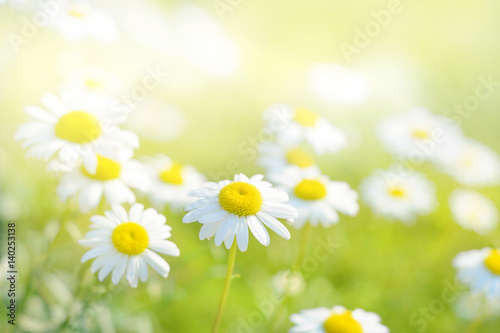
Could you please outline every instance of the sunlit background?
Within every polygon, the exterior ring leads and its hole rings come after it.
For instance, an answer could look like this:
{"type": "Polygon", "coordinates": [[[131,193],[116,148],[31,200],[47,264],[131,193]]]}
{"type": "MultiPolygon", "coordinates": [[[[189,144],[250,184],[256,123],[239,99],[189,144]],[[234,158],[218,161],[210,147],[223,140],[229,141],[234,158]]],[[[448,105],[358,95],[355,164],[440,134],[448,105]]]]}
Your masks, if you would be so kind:
{"type": "MultiPolygon", "coordinates": [[[[499,152],[500,94],[500,1],[488,0],[478,2],[389,0],[341,1],[316,0],[304,1],[110,1],[93,2],[113,23],[111,29],[105,25],[83,40],[54,24],[54,16],[41,26],[34,15],[43,12],[37,2],[4,0],[0,4],[0,182],[1,254],[5,253],[6,222],[17,221],[18,314],[15,332],[59,332],[61,325],[78,332],[209,332],[224,279],[227,249],[198,239],[198,226],[182,223],[182,214],[165,210],[168,222],[173,228],[172,240],[180,247],[181,257],[168,259],[172,270],[167,280],[154,273],[134,290],[124,282],[115,287],[108,279],[101,283],[80,260],[86,249],[76,243],[87,232],[91,214],[80,213],[75,202],[61,202],[55,191],[59,180],[47,172],[45,162],[26,158],[20,143],[14,140],[15,130],[29,118],[22,112],[26,105],[40,105],[40,96],[80,82],[78,78],[96,67],[111,74],[108,87],[131,113],[125,127],[139,134],[141,146],[136,152],[136,158],[163,153],[184,164],[193,165],[210,180],[222,180],[240,172],[251,174],[264,172],[256,163],[257,144],[270,139],[263,130],[262,112],[274,103],[284,103],[313,110],[347,133],[348,147],[336,154],[316,157],[321,170],[333,179],[348,182],[354,189],[377,168],[387,168],[396,160],[376,137],[376,124],[387,116],[422,105],[436,114],[459,118],[465,135],[499,152]],[[484,80],[494,81],[490,94],[462,116],[453,109],[474,95],[484,80]],[[64,231],[54,240],[64,219],[69,219],[64,231]]],[[[446,289],[455,286],[455,270],[450,263],[458,252],[489,246],[500,246],[498,228],[484,236],[462,228],[454,222],[447,201],[455,189],[466,188],[428,162],[417,166],[436,185],[439,205],[433,213],[420,218],[411,226],[377,217],[364,204],[356,218],[342,216],[338,224],[329,228],[314,227],[309,249],[311,257],[322,239],[336,244],[334,251],[309,270],[286,303],[273,303],[272,292],[280,288],[279,272],[290,269],[297,255],[301,231],[291,228],[292,240],[286,241],[272,234],[270,247],[263,247],[251,236],[248,252],[237,254],[236,272],[223,321],[222,332],[287,332],[292,325],[287,317],[303,309],[337,305],[377,312],[392,332],[465,332],[474,323],[466,316],[471,312],[461,298],[467,294],[465,288],[453,290],[457,298],[433,308],[446,289]]],[[[491,315],[483,319],[475,332],[499,332],[500,318],[491,315]]],[[[499,186],[474,188],[499,205],[499,186]]],[[[2,327],[9,330],[2,305],[2,327]]],[[[2,275],[2,299],[6,300],[5,280],[2,275]]],[[[138,201],[148,205],[147,198],[139,196],[138,201]]]]}

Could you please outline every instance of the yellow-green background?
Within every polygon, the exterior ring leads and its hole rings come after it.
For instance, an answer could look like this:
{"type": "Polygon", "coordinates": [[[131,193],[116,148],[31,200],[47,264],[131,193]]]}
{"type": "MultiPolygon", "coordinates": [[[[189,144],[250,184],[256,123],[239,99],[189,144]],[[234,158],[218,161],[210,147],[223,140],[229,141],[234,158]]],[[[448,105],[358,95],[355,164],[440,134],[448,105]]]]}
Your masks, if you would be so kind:
{"type": "MultiPolygon", "coordinates": [[[[220,22],[242,51],[242,62],[239,71],[230,78],[214,79],[183,63],[123,41],[115,45],[100,45],[91,41],[68,45],[54,30],[44,29],[18,54],[14,53],[7,40],[8,33],[20,31],[21,17],[31,14],[0,8],[0,133],[1,143],[0,192],[21,206],[17,217],[18,235],[19,304],[29,281],[32,294],[41,296],[49,305],[55,301],[47,293],[40,277],[46,272],[70,272],[76,279],[68,285],[88,305],[99,302],[110,309],[117,332],[139,332],[137,317],[150,319],[154,332],[209,332],[222,289],[227,251],[208,241],[198,241],[199,224],[181,224],[181,216],[167,212],[168,222],[173,228],[173,239],[181,250],[180,258],[166,258],[173,268],[166,281],[151,272],[149,280],[134,290],[125,284],[99,301],[99,285],[109,287],[109,279],[100,284],[89,271],[90,264],[80,265],[79,260],[85,250],[65,231],[56,241],[50,257],[44,262],[50,237],[44,230],[51,221],[62,222],[70,205],[61,203],[55,193],[57,181],[46,174],[44,162],[24,159],[24,152],[13,138],[16,127],[27,119],[22,110],[25,105],[38,104],[42,93],[56,91],[63,78],[58,60],[61,52],[69,50],[80,53],[88,64],[100,66],[118,74],[128,87],[144,75],[143,68],[159,64],[174,71],[175,76],[150,94],[179,107],[187,116],[187,127],[181,137],[168,143],[142,141],[136,156],[164,153],[183,163],[194,165],[205,174],[226,169],[228,161],[237,160],[243,173],[251,174],[263,171],[238,151],[238,146],[261,131],[261,112],[273,103],[282,102],[314,109],[342,128],[357,128],[363,139],[359,145],[335,155],[318,159],[322,170],[334,179],[349,182],[354,189],[374,169],[391,165],[393,159],[375,138],[375,124],[385,116],[419,104],[441,114],[473,93],[481,76],[500,79],[500,2],[494,0],[474,1],[401,1],[403,11],[348,64],[339,47],[342,42],[352,43],[357,29],[372,20],[371,12],[387,8],[389,1],[284,1],[243,0],[220,22]],[[335,62],[365,73],[374,87],[372,97],[362,105],[349,107],[328,103],[315,96],[307,88],[307,69],[315,62],[335,62]],[[77,272],[83,272],[83,283],[77,283],[77,272]]],[[[306,278],[306,290],[291,300],[287,309],[281,307],[274,332],[285,332],[291,326],[284,315],[308,308],[341,304],[351,308],[359,307],[378,313],[392,332],[418,332],[409,322],[410,315],[440,298],[447,281],[453,281],[455,274],[450,262],[459,251],[498,244],[499,230],[486,237],[462,229],[452,221],[447,202],[450,192],[461,186],[426,163],[419,167],[438,186],[439,209],[410,227],[374,217],[364,205],[356,218],[342,217],[339,224],[328,229],[314,229],[310,250],[314,249],[316,238],[331,235],[338,246],[335,252],[306,278]]],[[[285,241],[273,234],[270,246],[265,248],[252,239],[247,253],[238,253],[236,271],[241,277],[233,282],[223,323],[223,332],[236,332],[240,318],[246,320],[271,293],[270,277],[279,271],[290,268],[298,251],[300,231],[292,230],[292,240],[285,241]]],[[[500,151],[500,142],[498,133],[500,92],[495,92],[462,122],[465,134],[500,151]]],[[[465,332],[471,323],[456,317],[452,304],[447,304],[444,312],[430,322],[426,332],[465,332]]],[[[86,232],[91,214],[80,214],[74,206],[69,215],[82,234],[86,232]]],[[[484,321],[477,332],[498,332],[500,320],[484,321]]],[[[496,188],[479,189],[498,204],[500,200],[499,192],[496,188]]],[[[168,13],[186,1],[157,2],[168,13]]],[[[199,5],[218,18],[211,1],[197,1],[199,5]]],[[[3,253],[6,227],[4,223],[1,232],[3,253]]],[[[254,332],[272,332],[264,324],[254,332]]],[[[76,316],[71,323],[81,325],[76,316]]]]}

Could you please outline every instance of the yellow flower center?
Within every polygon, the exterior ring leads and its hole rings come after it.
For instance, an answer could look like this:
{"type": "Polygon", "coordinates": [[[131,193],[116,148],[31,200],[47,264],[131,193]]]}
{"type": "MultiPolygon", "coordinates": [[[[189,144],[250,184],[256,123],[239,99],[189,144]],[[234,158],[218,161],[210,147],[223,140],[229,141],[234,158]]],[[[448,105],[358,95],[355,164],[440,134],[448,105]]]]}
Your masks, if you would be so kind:
{"type": "Polygon", "coordinates": [[[182,165],[177,163],[173,163],[170,169],[165,170],[160,173],[160,177],[163,182],[171,184],[179,185],[183,183],[182,172],[182,165]]]}
{"type": "Polygon", "coordinates": [[[82,166],[82,170],[83,174],[92,179],[104,181],[115,179],[119,177],[121,172],[121,167],[120,163],[116,162],[111,159],[98,155],[97,156],[97,162],[98,160],[96,172],[95,174],[91,174],[82,166]]]}
{"type": "Polygon", "coordinates": [[[99,137],[102,134],[101,127],[98,120],[92,115],[83,111],[72,111],[60,117],[59,121],[55,126],[55,135],[61,139],[80,144],[88,143],[93,141],[99,137]]]}
{"type": "Polygon", "coordinates": [[[292,119],[298,123],[302,125],[308,127],[314,127],[319,119],[319,115],[314,112],[307,109],[299,108],[295,110],[294,118],[292,119]]]}
{"type": "Polygon", "coordinates": [[[489,256],[485,259],[484,263],[487,268],[493,273],[497,275],[500,275],[500,251],[496,250],[492,250],[489,256]]]}
{"type": "Polygon", "coordinates": [[[240,216],[246,216],[253,215],[260,211],[263,201],[260,191],[253,185],[243,182],[234,182],[225,186],[219,193],[219,201],[222,208],[228,212],[240,216]]]}
{"type": "Polygon", "coordinates": [[[398,198],[403,198],[406,196],[406,192],[402,187],[394,186],[390,186],[388,190],[390,196],[398,198]]]}
{"type": "Polygon", "coordinates": [[[324,198],[327,194],[327,190],[325,185],[321,181],[314,179],[305,179],[300,182],[295,188],[294,193],[297,197],[306,200],[318,200],[324,198]]]}
{"type": "Polygon", "coordinates": [[[324,326],[326,333],[363,333],[363,329],[359,322],[354,319],[352,315],[351,311],[346,311],[341,314],[333,314],[325,321],[324,326]]]}
{"type": "Polygon", "coordinates": [[[286,154],[286,159],[288,163],[299,166],[299,167],[304,168],[308,167],[312,165],[313,165],[313,160],[309,153],[304,150],[299,148],[294,148],[296,149],[289,150],[286,154]]]}
{"type": "Polygon", "coordinates": [[[428,132],[426,130],[420,129],[415,129],[412,134],[413,134],[413,137],[417,139],[425,139],[429,138],[428,132]]]}
{"type": "Polygon", "coordinates": [[[149,237],[147,232],[145,228],[137,223],[132,222],[128,222],[118,225],[114,230],[112,236],[112,241],[116,249],[120,252],[124,254],[132,255],[136,255],[142,253],[147,247],[149,243],[149,237]]]}
{"type": "Polygon", "coordinates": [[[94,79],[89,78],[84,81],[86,87],[90,89],[97,89],[101,87],[103,85],[101,81],[94,79]]]}

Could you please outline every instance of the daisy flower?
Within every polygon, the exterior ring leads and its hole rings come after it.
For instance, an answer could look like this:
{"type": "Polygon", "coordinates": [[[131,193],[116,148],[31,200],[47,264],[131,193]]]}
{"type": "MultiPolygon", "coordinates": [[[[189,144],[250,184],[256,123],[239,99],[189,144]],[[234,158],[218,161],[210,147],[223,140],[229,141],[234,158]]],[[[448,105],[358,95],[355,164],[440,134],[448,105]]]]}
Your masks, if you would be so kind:
{"type": "Polygon", "coordinates": [[[286,105],[276,105],[268,109],[264,114],[264,119],[268,122],[267,127],[275,132],[277,141],[281,145],[294,147],[299,145],[304,140],[310,144],[318,154],[335,153],[346,146],[347,142],[346,136],[342,131],[335,127],[327,120],[311,110],[302,108],[296,108],[286,105]],[[271,122],[275,119],[280,119],[284,126],[273,126],[271,122]]]}
{"type": "Polygon", "coordinates": [[[453,261],[452,264],[457,270],[457,277],[459,281],[469,286],[473,293],[481,293],[485,295],[488,300],[493,299],[500,299],[500,248],[496,249],[488,248],[484,248],[480,250],[475,250],[465,251],[458,254],[453,261]]]}
{"type": "Polygon", "coordinates": [[[144,209],[143,204],[135,203],[128,213],[121,205],[114,205],[111,210],[105,212],[105,216],[96,215],[91,218],[91,229],[79,243],[84,246],[93,248],[84,254],[81,260],[82,263],[95,258],[90,270],[94,273],[98,271],[98,280],[103,281],[111,272],[111,280],[116,286],[124,274],[131,287],[137,287],[139,279],[144,283],[148,278],[148,264],[163,277],[167,277],[170,270],[168,263],[155,252],[171,256],[179,256],[180,252],[176,245],[167,239],[170,238],[172,228],[165,224],[167,218],[152,208],[144,209]]]}
{"type": "Polygon", "coordinates": [[[382,324],[379,315],[371,312],[367,312],[360,308],[351,311],[342,306],[335,306],[331,309],[323,307],[312,309],[303,310],[299,313],[290,315],[290,320],[296,325],[289,330],[289,333],[378,333],[389,333],[390,331],[387,327],[382,324]]]}
{"type": "Polygon", "coordinates": [[[451,145],[462,139],[461,131],[451,125],[450,121],[444,117],[432,114],[429,110],[423,107],[415,107],[404,113],[393,115],[381,121],[377,128],[377,135],[388,151],[398,156],[410,158],[417,154],[426,159],[434,158],[451,145]]]}
{"type": "Polygon", "coordinates": [[[500,184],[500,158],[497,153],[487,146],[473,140],[469,139],[461,141],[461,144],[454,146],[453,149],[449,149],[440,156],[436,163],[443,171],[452,177],[458,182],[464,185],[471,186],[492,186],[500,184]]]}
{"type": "Polygon", "coordinates": [[[190,191],[200,187],[205,180],[205,176],[198,172],[194,167],[180,164],[173,161],[168,157],[159,153],[155,158],[150,160],[148,164],[148,169],[152,182],[152,186],[148,192],[152,203],[162,208],[165,204],[171,205],[173,209],[178,210],[182,209],[188,204],[192,202],[193,198],[187,195],[190,191]]]}
{"type": "Polygon", "coordinates": [[[366,204],[371,207],[375,214],[381,215],[386,218],[401,221],[407,223],[413,223],[416,219],[417,215],[426,215],[432,212],[435,208],[437,203],[434,184],[431,182],[421,173],[413,172],[407,177],[398,177],[392,170],[376,170],[372,175],[363,180],[361,187],[362,197],[366,204]]]}
{"type": "Polygon", "coordinates": [[[96,154],[97,164],[96,172],[91,172],[82,165],[63,175],[60,184],[58,185],[57,192],[61,200],[65,201],[71,196],[77,196],[81,212],[87,212],[97,207],[103,196],[110,205],[126,203],[134,203],[136,199],[134,194],[130,188],[134,188],[143,192],[147,191],[150,185],[150,180],[146,170],[140,162],[134,160],[126,159],[120,161],[96,154]]]}
{"type": "Polygon", "coordinates": [[[218,247],[224,242],[226,248],[230,249],[235,238],[240,251],[247,251],[249,237],[248,228],[262,245],[266,246],[270,245],[270,237],[264,225],[285,239],[290,239],[290,234],[286,227],[276,218],[291,219],[297,217],[296,209],[286,204],[288,197],[286,193],[274,189],[271,184],[263,180],[263,175],[256,175],[250,178],[242,174],[234,176],[234,181],[227,180],[216,183],[208,182],[200,189],[191,191],[189,195],[200,198],[185,207],[188,212],[183,219],[184,224],[198,221],[203,225],[198,236],[201,240],[215,236],[215,243],[218,247]]]}
{"type": "Polygon", "coordinates": [[[106,43],[116,42],[119,38],[119,32],[115,20],[107,13],[93,6],[90,2],[83,0],[71,1],[63,7],[55,17],[51,18],[50,25],[70,42],[76,42],[84,40],[88,38],[92,38],[99,42],[106,43]]]}
{"type": "Polygon", "coordinates": [[[454,220],[465,229],[472,230],[480,234],[485,234],[495,229],[498,223],[498,219],[499,215],[498,210],[493,202],[479,193],[471,190],[457,190],[452,193],[449,201],[450,207],[454,220]]]}
{"type": "Polygon", "coordinates": [[[289,166],[293,165],[302,168],[308,168],[315,167],[314,160],[310,153],[306,150],[300,147],[289,147],[287,148],[275,143],[267,142],[269,143],[264,143],[259,146],[259,152],[260,154],[257,163],[267,170],[270,173],[279,173],[289,166]]]}
{"type": "Polygon", "coordinates": [[[346,182],[329,180],[329,177],[320,173],[319,169],[302,169],[295,167],[289,167],[274,179],[277,184],[286,189],[290,197],[290,204],[298,209],[298,216],[294,221],[293,225],[297,228],[301,228],[308,222],[313,226],[320,224],[325,227],[338,223],[339,219],[339,212],[350,216],[354,216],[359,212],[358,195],[346,182]]]}
{"type": "Polygon", "coordinates": [[[41,100],[45,108],[34,106],[27,106],[24,111],[32,117],[33,121],[21,125],[16,134],[16,140],[21,141],[24,148],[28,148],[27,156],[47,160],[57,152],[63,162],[74,156],[83,157],[83,161],[88,169],[92,171],[97,167],[97,159],[95,154],[91,153],[99,147],[110,153],[119,151],[125,155],[132,155],[132,149],[139,148],[139,140],[136,134],[117,127],[127,119],[121,114],[111,111],[111,100],[98,95],[78,90],[64,91],[60,97],[50,94],[44,95],[41,100]]]}

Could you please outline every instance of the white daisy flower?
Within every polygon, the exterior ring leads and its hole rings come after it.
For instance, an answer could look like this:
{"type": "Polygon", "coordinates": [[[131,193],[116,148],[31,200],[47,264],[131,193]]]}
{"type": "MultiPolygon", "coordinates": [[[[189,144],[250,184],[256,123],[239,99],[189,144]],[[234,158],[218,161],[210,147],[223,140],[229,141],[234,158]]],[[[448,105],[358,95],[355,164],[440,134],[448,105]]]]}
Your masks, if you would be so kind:
{"type": "Polygon", "coordinates": [[[126,159],[118,161],[101,155],[97,155],[97,167],[94,173],[87,170],[84,165],[75,168],[67,174],[64,174],[58,187],[57,192],[61,200],[65,201],[71,196],[77,196],[81,212],[87,212],[97,207],[103,196],[110,205],[126,203],[135,203],[136,197],[130,188],[134,188],[144,192],[148,190],[150,186],[150,179],[144,166],[138,161],[126,159]]]}
{"type": "Polygon", "coordinates": [[[312,309],[303,310],[299,313],[290,315],[290,320],[296,325],[289,330],[289,333],[378,333],[390,333],[389,329],[381,323],[381,318],[376,314],[371,312],[367,312],[360,308],[351,311],[342,306],[335,306],[331,309],[323,307],[312,309]]]}
{"type": "Polygon", "coordinates": [[[388,151],[398,156],[409,158],[415,158],[430,159],[437,157],[450,146],[462,139],[462,132],[456,127],[452,126],[452,123],[446,118],[434,114],[424,107],[415,107],[404,113],[397,114],[389,117],[381,121],[377,128],[377,135],[388,151]]]}
{"type": "Polygon", "coordinates": [[[159,153],[155,158],[150,160],[148,164],[148,169],[152,183],[149,193],[151,202],[159,207],[163,207],[165,204],[169,204],[175,210],[180,210],[193,201],[192,197],[188,196],[188,192],[200,187],[205,180],[205,176],[198,172],[194,167],[180,164],[172,161],[172,159],[159,153]]]}
{"type": "Polygon", "coordinates": [[[496,249],[488,248],[484,248],[480,250],[475,250],[465,251],[458,254],[453,261],[452,266],[457,269],[457,277],[459,281],[469,286],[473,293],[481,293],[485,295],[488,300],[493,299],[500,300],[500,248],[496,249]]]}
{"type": "Polygon", "coordinates": [[[282,172],[286,168],[293,165],[302,168],[315,168],[314,160],[310,153],[306,150],[300,147],[284,147],[278,144],[271,142],[260,144],[259,149],[259,156],[257,160],[257,163],[267,170],[269,174],[282,172]]]}
{"type": "Polygon", "coordinates": [[[435,208],[437,203],[434,184],[427,179],[422,173],[414,172],[405,177],[400,177],[391,170],[376,170],[372,175],[363,180],[361,187],[362,195],[363,199],[367,205],[371,207],[375,214],[381,215],[386,218],[401,221],[407,223],[413,223],[418,215],[426,215],[432,212],[435,208]]]}
{"type": "Polygon", "coordinates": [[[305,288],[305,282],[304,278],[300,272],[288,270],[277,272],[272,278],[272,285],[276,291],[284,295],[289,295],[294,296],[300,294],[305,288]]]}
{"type": "Polygon", "coordinates": [[[325,227],[338,223],[339,219],[339,212],[350,216],[354,216],[359,212],[358,196],[357,192],[350,187],[348,183],[339,181],[331,181],[328,176],[320,174],[319,169],[302,169],[295,167],[289,167],[280,174],[274,177],[274,181],[289,192],[291,206],[297,207],[298,215],[293,224],[296,228],[301,228],[308,222],[313,226],[320,224],[325,227]]]}
{"type": "Polygon", "coordinates": [[[500,184],[500,159],[499,155],[487,146],[473,140],[469,139],[462,141],[452,149],[448,149],[442,153],[436,163],[443,171],[452,177],[458,182],[464,185],[471,186],[492,186],[500,184]]]}
{"type": "Polygon", "coordinates": [[[118,152],[124,155],[131,156],[134,148],[139,148],[139,140],[136,134],[119,128],[119,124],[123,123],[126,119],[121,113],[113,112],[111,106],[112,101],[104,97],[77,90],[63,92],[60,97],[50,94],[44,95],[41,100],[46,109],[36,106],[27,106],[24,111],[32,117],[33,121],[21,125],[16,134],[16,140],[23,141],[22,147],[28,148],[27,156],[47,160],[52,157],[54,153],[59,152],[60,159],[64,162],[75,157],[82,157],[88,170],[95,170],[97,163],[96,155],[91,152],[99,150],[118,156],[118,152]]]}
{"type": "Polygon", "coordinates": [[[189,192],[191,196],[201,198],[186,206],[186,211],[190,211],[183,218],[184,224],[198,221],[203,225],[198,236],[201,240],[215,236],[215,245],[220,246],[224,240],[226,249],[230,249],[236,236],[237,246],[242,251],[246,251],[248,246],[248,228],[262,245],[266,246],[270,245],[270,237],[264,225],[283,238],[290,239],[290,234],[286,227],[276,219],[281,218],[290,220],[297,217],[297,210],[289,205],[285,204],[288,200],[287,194],[272,188],[271,184],[263,180],[263,175],[256,175],[250,178],[242,174],[234,176],[234,181],[227,180],[216,183],[212,182],[205,183],[203,188],[189,192]]]}
{"type": "Polygon", "coordinates": [[[71,70],[68,76],[67,81],[64,85],[64,90],[87,90],[90,92],[107,95],[119,94],[122,90],[122,85],[117,76],[99,67],[93,66],[84,66],[71,70]]]}
{"type": "Polygon", "coordinates": [[[479,293],[474,293],[468,292],[461,295],[458,300],[455,307],[455,311],[459,317],[468,320],[472,320],[480,318],[494,318],[500,316],[500,299],[486,299],[483,294],[479,293]]]}
{"type": "Polygon", "coordinates": [[[294,147],[300,145],[304,140],[310,144],[318,154],[334,153],[345,147],[347,143],[346,136],[342,131],[335,127],[327,120],[316,113],[310,110],[302,108],[294,108],[288,105],[280,105],[273,106],[264,113],[264,118],[268,123],[266,127],[274,131],[276,135],[277,142],[282,145],[288,147],[294,147]],[[282,126],[275,126],[271,123],[277,119],[281,119],[283,123],[282,126]]]}
{"type": "Polygon", "coordinates": [[[481,194],[471,190],[457,190],[452,193],[449,201],[450,207],[454,220],[465,229],[472,230],[480,234],[485,234],[495,229],[498,223],[499,214],[498,210],[493,202],[481,194]]]}
{"type": "Polygon", "coordinates": [[[82,256],[81,262],[96,258],[90,267],[93,273],[99,271],[98,278],[102,282],[111,272],[111,280],[116,286],[124,274],[131,287],[137,287],[139,280],[146,282],[148,275],[148,264],[163,277],[167,277],[170,270],[168,263],[155,252],[171,256],[179,256],[180,252],[176,245],[172,242],[167,240],[171,235],[172,228],[165,224],[167,218],[152,208],[144,209],[143,204],[135,203],[128,212],[121,206],[115,204],[110,211],[106,211],[104,216],[96,215],[91,218],[91,229],[79,243],[92,248],[82,256]]]}
{"type": "Polygon", "coordinates": [[[119,38],[119,32],[114,18],[104,11],[97,8],[87,1],[83,0],[73,1],[64,5],[57,15],[51,19],[49,24],[70,42],[76,42],[84,40],[88,38],[92,38],[99,42],[106,43],[111,43],[116,42],[119,38]]]}

